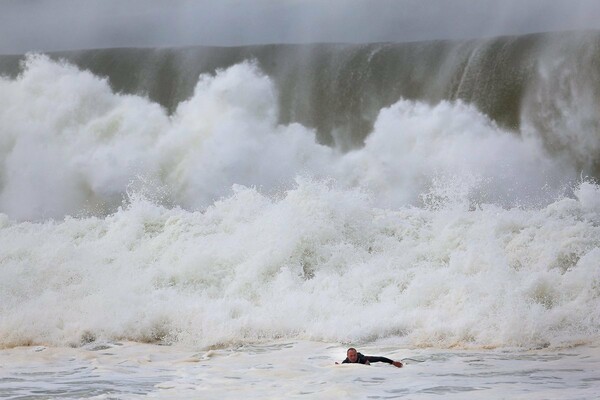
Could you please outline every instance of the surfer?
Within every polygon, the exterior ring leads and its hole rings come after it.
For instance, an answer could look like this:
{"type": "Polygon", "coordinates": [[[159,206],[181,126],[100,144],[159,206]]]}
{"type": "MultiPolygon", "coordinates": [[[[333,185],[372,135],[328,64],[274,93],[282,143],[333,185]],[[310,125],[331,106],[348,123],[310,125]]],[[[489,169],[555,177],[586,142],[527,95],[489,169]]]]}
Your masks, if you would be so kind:
{"type": "Polygon", "coordinates": [[[349,348],[347,351],[347,358],[341,364],[348,363],[358,363],[368,365],[372,362],[384,362],[395,366],[399,368],[403,367],[403,363],[399,361],[394,361],[390,359],[385,357],[375,356],[366,356],[360,353],[354,348],[349,348]]]}

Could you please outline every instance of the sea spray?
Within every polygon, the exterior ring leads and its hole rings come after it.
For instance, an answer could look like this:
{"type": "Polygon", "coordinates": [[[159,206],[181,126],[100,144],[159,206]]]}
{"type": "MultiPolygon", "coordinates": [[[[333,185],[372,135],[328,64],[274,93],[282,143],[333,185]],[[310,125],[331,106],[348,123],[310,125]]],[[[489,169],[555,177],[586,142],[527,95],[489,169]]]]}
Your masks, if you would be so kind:
{"type": "Polygon", "coordinates": [[[15,80],[2,79],[1,104],[5,105],[0,112],[0,161],[2,177],[0,181],[0,207],[4,212],[21,219],[61,217],[65,215],[73,215],[86,210],[114,211],[132,178],[139,174],[157,175],[155,147],[159,133],[164,131],[169,121],[160,107],[137,96],[125,96],[112,93],[106,80],[64,63],[56,63],[43,56],[33,55],[26,60],[22,74],[15,80]]]}
{"type": "Polygon", "coordinates": [[[314,131],[298,124],[280,125],[277,121],[278,110],[272,81],[252,63],[243,63],[211,75],[201,76],[192,97],[179,105],[175,113],[169,116],[164,109],[142,97],[112,93],[107,81],[63,63],[57,63],[43,56],[30,56],[17,79],[2,79],[1,103],[11,105],[0,111],[0,162],[2,173],[0,183],[0,210],[17,219],[61,218],[66,215],[108,215],[117,209],[131,184],[149,183],[145,191],[159,190],[166,195],[162,204],[178,205],[188,210],[203,210],[221,197],[230,195],[232,185],[257,186],[266,194],[288,189],[297,175],[334,180],[343,188],[359,188],[377,193],[376,204],[382,207],[420,205],[420,197],[439,176],[465,181],[469,177],[476,177],[481,186],[470,191],[478,201],[505,205],[546,204],[562,194],[565,187],[577,177],[575,165],[560,157],[552,158],[535,138],[521,138],[498,127],[474,107],[458,101],[433,105],[401,99],[393,105],[380,111],[373,131],[362,148],[346,153],[317,143],[314,131]]]}

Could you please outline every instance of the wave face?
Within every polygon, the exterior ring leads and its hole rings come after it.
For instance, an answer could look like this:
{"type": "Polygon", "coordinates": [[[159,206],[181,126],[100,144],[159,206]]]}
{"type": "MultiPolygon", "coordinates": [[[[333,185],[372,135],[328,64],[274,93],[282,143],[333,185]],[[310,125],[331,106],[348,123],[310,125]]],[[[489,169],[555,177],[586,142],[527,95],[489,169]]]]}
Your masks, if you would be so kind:
{"type": "Polygon", "coordinates": [[[348,342],[387,338],[413,346],[558,346],[597,341],[599,333],[600,189],[596,183],[600,138],[597,110],[599,102],[598,33],[571,33],[457,42],[355,45],[268,46],[241,48],[133,49],[91,50],[65,54],[0,57],[0,233],[0,346],[40,343],[72,345],[91,340],[181,341],[210,346],[282,337],[348,342]]]}
{"type": "MultiPolygon", "coordinates": [[[[200,74],[211,74],[247,60],[255,60],[260,69],[273,81],[277,95],[280,123],[298,122],[317,131],[320,142],[347,149],[360,147],[372,130],[380,110],[393,104],[401,98],[435,104],[445,100],[452,101],[459,100],[473,105],[502,127],[518,133],[524,128],[531,133],[530,127],[541,136],[549,149],[563,152],[577,160],[580,168],[598,173],[598,107],[600,94],[600,32],[553,33],[463,41],[446,41],[352,45],[319,44],[315,45],[274,45],[222,48],[210,47],[87,50],[51,54],[52,59],[63,59],[96,75],[107,77],[114,92],[144,95],[173,113],[181,102],[191,98],[200,74]],[[571,142],[575,137],[580,145],[584,136],[596,146],[586,151],[571,142]]],[[[0,73],[14,77],[19,73],[22,56],[0,56],[0,73]]]]}

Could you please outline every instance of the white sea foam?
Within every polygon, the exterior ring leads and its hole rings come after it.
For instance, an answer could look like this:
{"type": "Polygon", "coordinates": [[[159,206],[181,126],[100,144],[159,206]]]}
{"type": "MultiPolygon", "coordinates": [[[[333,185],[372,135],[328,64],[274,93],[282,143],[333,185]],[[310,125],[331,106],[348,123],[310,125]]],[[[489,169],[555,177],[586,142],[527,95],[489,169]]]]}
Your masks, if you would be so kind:
{"type": "Polygon", "coordinates": [[[288,337],[346,342],[391,337],[411,346],[555,346],[597,340],[598,331],[599,240],[598,203],[588,203],[600,193],[598,187],[585,183],[578,193],[583,199],[564,199],[539,210],[507,210],[489,205],[477,210],[405,208],[395,211],[373,208],[370,196],[357,192],[336,190],[323,183],[303,181],[276,200],[251,189],[238,187],[234,195],[212,205],[204,213],[164,208],[140,199],[106,218],[68,218],[61,222],[20,223],[4,220],[1,231],[0,334],[4,346],[29,343],[78,344],[83,340],[125,338],[139,341],[172,340],[205,345],[251,342],[265,338],[288,337]]]}
{"type": "Polygon", "coordinates": [[[596,342],[599,334],[600,189],[592,182],[582,181],[569,198],[561,193],[576,174],[570,163],[549,157],[533,138],[521,138],[500,129],[470,105],[445,102],[434,106],[403,100],[382,111],[363,149],[344,154],[315,142],[314,132],[298,124],[278,125],[273,83],[249,62],[200,78],[193,96],[170,115],[147,99],[113,93],[105,80],[41,56],[30,56],[17,80],[0,78],[0,296],[0,347],[27,344],[77,345],[94,340],[174,341],[203,346],[244,343],[279,337],[340,342],[366,342],[384,337],[407,346],[557,346],[596,342]]]}

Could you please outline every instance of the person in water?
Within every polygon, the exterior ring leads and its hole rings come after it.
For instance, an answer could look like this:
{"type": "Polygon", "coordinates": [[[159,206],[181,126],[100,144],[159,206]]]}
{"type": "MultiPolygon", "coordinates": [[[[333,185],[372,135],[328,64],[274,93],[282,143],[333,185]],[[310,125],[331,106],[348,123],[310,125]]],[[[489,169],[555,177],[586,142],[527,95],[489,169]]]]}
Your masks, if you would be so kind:
{"type": "Polygon", "coordinates": [[[372,362],[384,362],[395,366],[399,368],[403,367],[403,363],[399,361],[394,361],[390,359],[385,357],[373,356],[366,356],[360,353],[354,348],[349,348],[347,351],[347,358],[341,364],[350,363],[358,363],[368,365],[372,362]]]}

